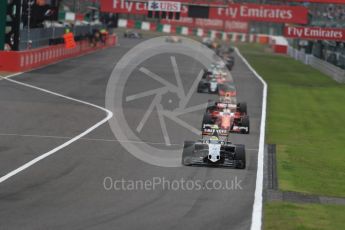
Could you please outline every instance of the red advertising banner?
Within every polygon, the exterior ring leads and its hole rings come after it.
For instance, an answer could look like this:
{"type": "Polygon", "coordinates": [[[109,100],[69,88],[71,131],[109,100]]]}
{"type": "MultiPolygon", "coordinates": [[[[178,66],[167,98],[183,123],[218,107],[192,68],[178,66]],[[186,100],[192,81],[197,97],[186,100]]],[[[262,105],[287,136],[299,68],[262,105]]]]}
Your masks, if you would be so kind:
{"type": "Polygon", "coordinates": [[[201,28],[211,30],[216,30],[228,32],[248,33],[249,26],[248,22],[236,21],[232,20],[230,21],[226,21],[218,19],[195,19],[187,17],[181,17],[180,20],[171,19],[171,20],[167,19],[163,19],[159,21],[163,24],[169,24],[175,26],[184,26],[192,28],[201,28]]]}
{"type": "Polygon", "coordinates": [[[163,24],[168,24],[176,26],[181,26],[194,27],[194,20],[193,18],[185,17],[180,17],[180,19],[179,20],[173,19],[162,19],[159,21],[163,24]]]}
{"type": "MultiPolygon", "coordinates": [[[[101,4],[101,11],[106,12],[121,13],[142,14],[146,14],[148,9],[147,5],[149,1],[139,1],[117,0],[100,0],[101,4]]],[[[193,1],[193,4],[199,4],[208,5],[214,7],[215,7],[219,5],[224,5],[223,3],[219,2],[210,2],[206,0],[202,0],[200,1],[193,1]]],[[[190,3],[190,0],[164,0],[166,1],[173,2],[190,3]]],[[[187,13],[188,9],[188,5],[182,5],[181,13],[187,13]]]]}
{"type": "MultiPolygon", "coordinates": [[[[143,15],[144,14],[148,14],[148,7],[146,2],[138,2],[123,0],[101,0],[101,11],[104,12],[118,13],[129,14],[139,14],[143,15]]],[[[187,17],[188,15],[188,6],[186,5],[182,5],[181,8],[181,16],[187,17]]]]}
{"type": "Polygon", "coordinates": [[[215,19],[208,19],[196,18],[195,20],[195,24],[194,26],[198,28],[201,28],[213,30],[223,30],[224,26],[223,24],[223,20],[215,19]]]}
{"type": "MultiPolygon", "coordinates": [[[[285,6],[271,5],[249,4],[229,4],[228,7],[210,7],[209,19],[233,20],[240,21],[254,21],[277,22],[285,23],[308,24],[308,9],[302,6],[285,6]]],[[[101,0],[101,11],[106,12],[118,13],[133,14],[147,14],[147,2],[138,2],[122,0],[101,0]]],[[[181,12],[181,17],[188,17],[188,5],[182,5],[181,12]]]]}
{"type": "Polygon", "coordinates": [[[333,4],[331,3],[336,4],[344,4],[345,2],[345,0],[289,0],[289,2],[302,2],[317,3],[322,3],[333,4]]]}
{"type": "Polygon", "coordinates": [[[302,6],[289,6],[271,5],[249,4],[231,4],[226,8],[210,8],[210,18],[216,18],[226,20],[231,20],[229,19],[244,21],[259,21],[285,23],[308,24],[308,9],[302,6]]]}
{"type": "MultiPolygon", "coordinates": [[[[308,8],[301,6],[289,6],[273,5],[251,4],[229,4],[228,7],[211,7],[209,13],[209,19],[231,20],[242,21],[261,21],[272,22],[285,23],[308,24],[308,8]]],[[[147,3],[143,2],[138,2],[122,0],[101,0],[101,11],[106,12],[118,13],[139,14],[148,14],[147,3]]],[[[182,5],[181,12],[181,17],[188,17],[188,5],[182,5]]],[[[184,3],[184,0],[180,1],[184,3]]]]}
{"type": "Polygon", "coordinates": [[[316,27],[285,27],[284,32],[284,36],[290,38],[295,38],[311,40],[328,40],[345,41],[345,29],[324,28],[316,27]]]}
{"type": "Polygon", "coordinates": [[[147,14],[147,3],[141,2],[135,2],[123,0],[101,0],[101,11],[106,12],[120,13],[141,14],[147,14]]]}
{"type": "Polygon", "coordinates": [[[233,32],[244,33],[248,33],[249,29],[249,25],[248,22],[236,21],[225,21],[225,25],[224,30],[226,32],[233,32]]]}

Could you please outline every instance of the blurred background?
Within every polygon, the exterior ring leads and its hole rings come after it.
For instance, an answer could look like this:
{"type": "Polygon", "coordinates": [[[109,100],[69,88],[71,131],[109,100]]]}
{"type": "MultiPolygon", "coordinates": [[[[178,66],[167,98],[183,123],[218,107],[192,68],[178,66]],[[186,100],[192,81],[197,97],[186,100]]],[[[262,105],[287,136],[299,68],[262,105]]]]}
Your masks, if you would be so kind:
{"type": "MultiPolygon", "coordinates": [[[[62,36],[66,30],[72,31],[77,41],[88,39],[96,32],[103,29],[107,29],[111,33],[118,25],[118,20],[123,19],[132,20],[140,22],[155,22],[157,25],[165,23],[164,19],[148,17],[148,15],[125,13],[118,13],[104,12],[100,11],[102,2],[107,2],[107,0],[6,0],[1,3],[0,11],[0,15],[5,21],[5,38],[0,33],[0,49],[11,50],[22,50],[35,48],[63,43],[62,36]]],[[[310,0],[306,1],[298,0],[261,0],[257,1],[253,0],[207,0],[202,2],[211,4],[215,3],[220,4],[240,3],[244,4],[249,3],[294,6],[303,6],[307,7],[309,11],[308,17],[308,26],[313,26],[329,28],[345,28],[345,4],[337,3],[342,1],[310,0]]],[[[310,54],[345,70],[345,47],[343,41],[311,40],[289,39],[290,46],[306,54],[310,54]]],[[[248,26],[247,33],[254,34],[283,35],[284,23],[249,21],[248,26]]],[[[186,1],[192,4],[193,1],[186,1]]],[[[2,25],[0,21],[0,30],[2,25]]]]}

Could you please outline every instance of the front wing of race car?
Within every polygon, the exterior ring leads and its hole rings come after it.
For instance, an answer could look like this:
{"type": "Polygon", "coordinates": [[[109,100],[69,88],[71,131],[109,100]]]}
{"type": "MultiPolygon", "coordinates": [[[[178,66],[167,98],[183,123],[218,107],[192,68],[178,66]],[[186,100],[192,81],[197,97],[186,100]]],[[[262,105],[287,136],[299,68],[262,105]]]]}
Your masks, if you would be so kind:
{"type": "Polygon", "coordinates": [[[223,144],[220,149],[219,158],[216,162],[210,160],[211,156],[210,157],[209,146],[201,142],[185,141],[182,156],[182,164],[186,166],[196,166],[219,167],[227,167],[240,169],[244,169],[246,167],[245,150],[244,145],[223,144]]]}
{"type": "Polygon", "coordinates": [[[241,117],[239,118],[235,118],[232,126],[231,127],[230,132],[234,133],[249,134],[250,132],[250,122],[249,117],[250,116],[241,114],[241,117]]]}
{"type": "Polygon", "coordinates": [[[231,133],[236,133],[245,134],[249,134],[250,131],[249,126],[243,126],[237,125],[233,125],[230,130],[231,133]]]}

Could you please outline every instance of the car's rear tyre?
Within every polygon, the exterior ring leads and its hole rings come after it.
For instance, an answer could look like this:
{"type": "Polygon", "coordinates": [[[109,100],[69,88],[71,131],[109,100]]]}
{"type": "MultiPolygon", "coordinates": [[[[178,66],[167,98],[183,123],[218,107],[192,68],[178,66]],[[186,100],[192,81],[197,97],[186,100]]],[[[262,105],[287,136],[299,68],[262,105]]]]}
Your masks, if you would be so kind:
{"type": "Polygon", "coordinates": [[[209,86],[207,82],[203,80],[201,80],[198,84],[197,92],[199,93],[203,93],[208,91],[208,88],[209,86]]]}
{"type": "Polygon", "coordinates": [[[235,152],[235,167],[238,169],[245,169],[246,167],[246,161],[245,146],[243,145],[236,145],[235,152]]]}
{"type": "Polygon", "coordinates": [[[197,91],[198,93],[202,93],[203,92],[202,87],[202,86],[199,82],[198,88],[197,86],[197,91]]]}
{"type": "Polygon", "coordinates": [[[242,119],[242,125],[243,127],[247,127],[248,128],[246,132],[244,133],[249,134],[250,132],[250,125],[249,116],[244,116],[242,119]]]}
{"type": "Polygon", "coordinates": [[[203,130],[203,126],[206,124],[212,124],[210,125],[214,124],[213,120],[211,116],[212,115],[210,115],[206,113],[205,113],[203,117],[202,126],[201,130],[202,128],[203,130]]]}
{"type": "Polygon", "coordinates": [[[192,153],[194,149],[194,146],[195,142],[193,141],[186,141],[185,140],[184,145],[182,156],[182,165],[187,165],[185,166],[191,165],[192,153]]]}
{"type": "Polygon", "coordinates": [[[209,100],[208,103],[206,110],[206,111],[210,113],[211,112],[217,109],[216,102],[211,100],[209,100]]]}
{"type": "Polygon", "coordinates": [[[239,103],[238,106],[239,112],[247,114],[247,104],[245,103],[239,103]]]}

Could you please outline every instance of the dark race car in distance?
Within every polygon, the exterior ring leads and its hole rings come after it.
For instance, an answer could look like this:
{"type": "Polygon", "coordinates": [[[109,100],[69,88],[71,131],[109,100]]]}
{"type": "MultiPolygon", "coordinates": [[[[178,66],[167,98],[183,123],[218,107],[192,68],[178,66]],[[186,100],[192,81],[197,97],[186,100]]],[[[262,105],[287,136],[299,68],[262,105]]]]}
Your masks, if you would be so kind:
{"type": "Polygon", "coordinates": [[[234,52],[234,48],[232,47],[221,47],[216,50],[216,54],[225,62],[226,67],[230,70],[232,70],[233,67],[235,63],[234,55],[233,57],[232,53],[234,52]]]}
{"type": "Polygon", "coordinates": [[[197,90],[198,93],[204,93],[219,94],[219,90],[222,89],[222,91],[226,90],[226,86],[220,86],[224,84],[227,85],[232,85],[232,82],[227,78],[227,74],[225,71],[221,70],[213,69],[214,70],[210,69],[208,70],[204,70],[204,72],[203,76],[198,85],[197,90]]]}
{"type": "Polygon", "coordinates": [[[165,41],[169,43],[182,43],[182,41],[181,37],[175,36],[168,36],[165,41]]]}
{"type": "Polygon", "coordinates": [[[224,57],[224,61],[227,68],[231,71],[233,69],[235,62],[235,60],[233,56],[226,56],[228,57],[224,57]]]}
{"type": "Polygon", "coordinates": [[[127,38],[136,38],[141,39],[143,37],[142,34],[136,31],[130,30],[126,30],[124,33],[124,37],[127,38]]]}

